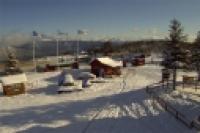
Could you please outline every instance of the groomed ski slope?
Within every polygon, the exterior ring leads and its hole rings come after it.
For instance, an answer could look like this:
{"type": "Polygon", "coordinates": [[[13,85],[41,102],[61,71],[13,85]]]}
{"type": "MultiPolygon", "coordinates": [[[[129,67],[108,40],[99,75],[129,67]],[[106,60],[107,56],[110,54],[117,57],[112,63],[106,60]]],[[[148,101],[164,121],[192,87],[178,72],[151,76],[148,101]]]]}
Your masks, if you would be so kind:
{"type": "Polygon", "coordinates": [[[68,94],[62,94],[60,95],[56,94],[57,85],[57,77],[60,72],[37,74],[29,74],[28,76],[29,80],[34,82],[29,89],[27,94],[13,97],[6,97],[0,96],[0,133],[79,133],[197,133],[197,131],[189,129],[161,108],[157,103],[153,102],[149,96],[145,92],[145,86],[160,81],[160,68],[157,66],[148,66],[146,66],[135,68],[127,68],[123,71],[124,77],[118,77],[113,79],[109,79],[106,83],[101,83],[95,84],[86,90],[80,92],[68,94]]]}

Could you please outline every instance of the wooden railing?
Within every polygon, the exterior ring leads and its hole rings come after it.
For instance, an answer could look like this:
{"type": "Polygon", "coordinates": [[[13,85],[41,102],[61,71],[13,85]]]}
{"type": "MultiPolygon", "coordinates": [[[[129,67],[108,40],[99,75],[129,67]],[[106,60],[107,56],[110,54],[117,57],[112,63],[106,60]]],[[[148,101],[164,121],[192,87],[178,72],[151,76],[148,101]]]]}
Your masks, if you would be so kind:
{"type": "MultiPolygon", "coordinates": [[[[198,129],[198,128],[195,122],[190,120],[183,114],[179,111],[174,108],[173,106],[168,103],[163,99],[157,95],[156,94],[153,87],[155,87],[154,85],[152,86],[147,86],[146,88],[146,92],[156,100],[163,108],[171,114],[178,120],[180,121],[189,128],[193,128],[194,127],[198,129]]],[[[155,84],[156,86],[160,84],[155,84]]]]}

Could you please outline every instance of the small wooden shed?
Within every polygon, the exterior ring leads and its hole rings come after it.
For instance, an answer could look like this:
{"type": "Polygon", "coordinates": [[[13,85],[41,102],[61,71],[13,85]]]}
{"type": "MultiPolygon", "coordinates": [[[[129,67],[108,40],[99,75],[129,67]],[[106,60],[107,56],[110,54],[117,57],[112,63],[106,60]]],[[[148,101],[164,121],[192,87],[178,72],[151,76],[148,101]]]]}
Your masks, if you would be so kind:
{"type": "Polygon", "coordinates": [[[0,82],[2,83],[3,91],[4,95],[9,96],[21,94],[25,93],[25,83],[27,82],[27,78],[25,74],[23,72],[22,74],[12,75],[7,75],[0,78],[0,82]]]}
{"type": "Polygon", "coordinates": [[[122,66],[122,62],[120,61],[116,61],[108,57],[100,57],[102,58],[97,58],[93,59],[90,63],[91,67],[91,72],[97,76],[101,76],[114,75],[121,75],[121,71],[120,67],[122,66]]]}
{"type": "Polygon", "coordinates": [[[133,60],[132,61],[132,65],[135,66],[140,66],[145,65],[145,55],[142,54],[140,55],[135,56],[133,60]]]}

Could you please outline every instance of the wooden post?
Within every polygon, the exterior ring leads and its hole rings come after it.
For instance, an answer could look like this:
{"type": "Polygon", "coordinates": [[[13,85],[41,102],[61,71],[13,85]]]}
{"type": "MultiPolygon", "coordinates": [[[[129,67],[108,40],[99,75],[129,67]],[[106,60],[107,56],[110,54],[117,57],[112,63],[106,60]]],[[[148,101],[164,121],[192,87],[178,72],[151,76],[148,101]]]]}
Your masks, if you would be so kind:
{"type": "Polygon", "coordinates": [[[173,71],[173,90],[176,90],[176,76],[177,78],[176,66],[174,66],[173,71]]]}
{"type": "Polygon", "coordinates": [[[162,89],[164,89],[164,79],[162,82],[162,89]]]}
{"type": "Polygon", "coordinates": [[[176,111],[176,118],[178,119],[179,118],[178,115],[178,111],[176,111]]]}
{"type": "Polygon", "coordinates": [[[198,80],[197,78],[195,85],[195,91],[197,91],[198,81],[198,80]]]}
{"type": "Polygon", "coordinates": [[[167,81],[167,88],[169,88],[169,78],[167,81]]]}

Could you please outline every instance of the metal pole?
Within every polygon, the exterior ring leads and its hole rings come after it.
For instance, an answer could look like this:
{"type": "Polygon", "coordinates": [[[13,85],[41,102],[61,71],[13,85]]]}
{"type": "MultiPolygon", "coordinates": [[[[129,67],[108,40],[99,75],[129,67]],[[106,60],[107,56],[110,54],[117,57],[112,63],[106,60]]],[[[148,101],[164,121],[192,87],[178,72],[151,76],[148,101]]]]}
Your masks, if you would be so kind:
{"type": "Polygon", "coordinates": [[[77,44],[76,55],[76,59],[78,62],[79,54],[79,37],[78,35],[77,44]]]}
{"type": "Polygon", "coordinates": [[[35,37],[33,37],[33,50],[32,48],[33,52],[32,50],[33,54],[33,60],[34,72],[36,72],[36,64],[35,53],[36,55],[35,48],[36,42],[35,41],[35,37]]]}
{"type": "Polygon", "coordinates": [[[59,41],[60,40],[56,39],[56,50],[57,62],[57,66],[59,70],[59,41]]]}

